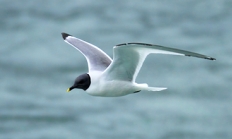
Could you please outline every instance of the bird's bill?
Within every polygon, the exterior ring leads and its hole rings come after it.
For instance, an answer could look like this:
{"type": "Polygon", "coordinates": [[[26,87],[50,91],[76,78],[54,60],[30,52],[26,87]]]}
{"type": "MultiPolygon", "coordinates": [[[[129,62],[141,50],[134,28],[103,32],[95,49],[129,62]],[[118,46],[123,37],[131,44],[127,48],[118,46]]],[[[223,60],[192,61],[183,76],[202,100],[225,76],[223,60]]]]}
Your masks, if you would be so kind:
{"type": "Polygon", "coordinates": [[[72,90],[69,88],[65,91],[70,92],[72,90]]]}
{"type": "Polygon", "coordinates": [[[66,91],[66,92],[70,92],[71,91],[69,87],[66,91]]]}
{"type": "Polygon", "coordinates": [[[69,88],[65,91],[69,92],[76,87],[73,86],[69,88]]]}

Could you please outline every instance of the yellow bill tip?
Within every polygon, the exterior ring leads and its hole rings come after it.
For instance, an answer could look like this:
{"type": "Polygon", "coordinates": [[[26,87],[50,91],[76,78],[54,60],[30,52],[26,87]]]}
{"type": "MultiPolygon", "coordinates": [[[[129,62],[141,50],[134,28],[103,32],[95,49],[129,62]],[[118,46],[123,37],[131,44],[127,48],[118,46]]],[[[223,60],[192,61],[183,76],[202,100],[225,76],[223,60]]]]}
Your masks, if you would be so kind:
{"type": "Polygon", "coordinates": [[[70,88],[69,88],[65,91],[70,92],[70,88]]]}

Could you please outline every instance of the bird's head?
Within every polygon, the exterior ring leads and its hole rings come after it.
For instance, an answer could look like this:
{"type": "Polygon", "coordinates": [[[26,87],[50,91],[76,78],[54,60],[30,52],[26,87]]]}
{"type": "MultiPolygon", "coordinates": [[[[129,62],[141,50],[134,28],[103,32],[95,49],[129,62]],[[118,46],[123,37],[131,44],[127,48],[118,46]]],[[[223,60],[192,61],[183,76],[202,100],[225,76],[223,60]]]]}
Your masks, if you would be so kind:
{"type": "Polygon", "coordinates": [[[91,80],[89,74],[85,73],[86,74],[83,74],[79,76],[76,78],[74,83],[71,87],[67,89],[67,92],[69,92],[73,89],[75,88],[80,89],[87,90],[89,87],[91,83],[91,80]]]}

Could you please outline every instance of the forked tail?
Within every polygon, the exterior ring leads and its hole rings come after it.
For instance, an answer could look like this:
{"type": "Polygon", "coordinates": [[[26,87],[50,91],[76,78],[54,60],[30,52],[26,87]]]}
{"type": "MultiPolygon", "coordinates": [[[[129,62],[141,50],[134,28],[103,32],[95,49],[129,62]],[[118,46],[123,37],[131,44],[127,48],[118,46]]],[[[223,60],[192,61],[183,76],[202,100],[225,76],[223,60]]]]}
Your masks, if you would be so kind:
{"type": "Polygon", "coordinates": [[[146,90],[149,91],[159,91],[166,90],[168,88],[158,87],[147,87],[146,90]]]}
{"type": "Polygon", "coordinates": [[[152,91],[161,91],[166,89],[168,88],[160,87],[150,87],[146,84],[145,83],[143,84],[138,84],[138,86],[141,90],[152,91]]]}

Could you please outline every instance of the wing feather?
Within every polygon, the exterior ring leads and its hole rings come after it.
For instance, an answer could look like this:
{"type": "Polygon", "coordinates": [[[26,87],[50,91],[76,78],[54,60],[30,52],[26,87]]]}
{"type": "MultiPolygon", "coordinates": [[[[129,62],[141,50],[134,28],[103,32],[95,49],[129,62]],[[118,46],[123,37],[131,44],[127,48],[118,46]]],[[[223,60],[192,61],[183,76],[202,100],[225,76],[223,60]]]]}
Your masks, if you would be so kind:
{"type": "Polygon", "coordinates": [[[140,43],[123,43],[125,44],[120,44],[115,46],[114,48],[113,61],[109,67],[108,67],[104,73],[106,75],[105,77],[109,80],[116,80],[114,79],[130,81],[134,82],[141,67],[147,55],[151,53],[158,54],[167,54],[184,56],[188,56],[206,59],[211,60],[215,60],[217,59],[208,56],[188,51],[172,48],[156,45],[140,43]]]}
{"type": "Polygon", "coordinates": [[[112,60],[107,54],[97,47],[89,43],[77,38],[65,33],[62,33],[62,34],[64,41],[72,46],[83,54],[87,60],[89,71],[104,71],[110,64],[112,60]]]}

